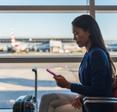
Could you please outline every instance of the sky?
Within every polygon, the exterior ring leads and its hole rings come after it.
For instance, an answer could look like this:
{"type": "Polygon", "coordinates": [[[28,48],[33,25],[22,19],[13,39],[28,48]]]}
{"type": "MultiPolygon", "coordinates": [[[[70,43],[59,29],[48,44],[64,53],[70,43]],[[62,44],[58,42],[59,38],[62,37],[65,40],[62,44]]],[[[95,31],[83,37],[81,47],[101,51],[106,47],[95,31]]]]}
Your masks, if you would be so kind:
{"type": "MultiPolygon", "coordinates": [[[[74,18],[84,13],[6,13],[0,12],[0,38],[10,38],[10,36],[12,33],[17,36],[15,37],[22,38],[49,38],[71,38],[73,37],[72,32],[72,28],[71,23],[74,18]]],[[[103,36],[105,40],[117,40],[117,33],[116,29],[117,25],[117,13],[96,13],[96,19],[101,29],[103,36]]],[[[88,2],[88,0],[0,0],[0,5],[77,5],[86,5],[88,2]]],[[[109,4],[113,5],[117,5],[117,0],[96,0],[95,4],[96,3],[98,5],[102,4],[103,5],[109,5],[109,4]]]]}

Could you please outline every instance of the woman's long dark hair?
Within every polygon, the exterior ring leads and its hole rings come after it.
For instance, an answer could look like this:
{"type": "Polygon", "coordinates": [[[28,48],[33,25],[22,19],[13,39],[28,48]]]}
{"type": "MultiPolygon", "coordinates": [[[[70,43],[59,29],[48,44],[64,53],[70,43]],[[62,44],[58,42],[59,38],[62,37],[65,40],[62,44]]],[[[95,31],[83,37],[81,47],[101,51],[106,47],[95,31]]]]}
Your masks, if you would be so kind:
{"type": "Polygon", "coordinates": [[[73,27],[79,27],[83,29],[84,31],[88,31],[90,33],[91,47],[100,47],[101,48],[107,53],[109,61],[111,64],[112,78],[116,73],[116,69],[114,64],[106,48],[102,35],[99,27],[97,23],[94,18],[89,15],[82,15],[80,16],[75,18],[72,22],[73,27]]]}

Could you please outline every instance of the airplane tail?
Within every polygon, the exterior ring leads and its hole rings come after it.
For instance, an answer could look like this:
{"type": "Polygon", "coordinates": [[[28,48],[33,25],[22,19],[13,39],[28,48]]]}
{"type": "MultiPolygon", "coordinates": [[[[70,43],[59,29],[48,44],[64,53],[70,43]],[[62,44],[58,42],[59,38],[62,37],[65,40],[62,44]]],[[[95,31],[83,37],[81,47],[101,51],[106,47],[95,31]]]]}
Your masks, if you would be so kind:
{"type": "Polygon", "coordinates": [[[14,34],[12,34],[11,37],[11,44],[15,44],[16,43],[16,39],[14,34]]]}

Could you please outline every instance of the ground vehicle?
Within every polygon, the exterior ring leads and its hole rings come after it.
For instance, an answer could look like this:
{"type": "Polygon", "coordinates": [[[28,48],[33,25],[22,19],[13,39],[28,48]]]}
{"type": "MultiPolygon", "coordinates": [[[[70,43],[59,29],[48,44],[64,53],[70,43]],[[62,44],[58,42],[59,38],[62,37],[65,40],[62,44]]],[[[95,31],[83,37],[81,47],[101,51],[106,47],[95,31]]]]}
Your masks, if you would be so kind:
{"type": "Polygon", "coordinates": [[[35,51],[38,52],[36,51],[43,52],[49,52],[50,51],[50,47],[49,43],[38,43],[33,46],[34,47],[34,51],[35,51]]]}
{"type": "Polygon", "coordinates": [[[106,46],[109,52],[110,51],[117,51],[117,43],[110,43],[112,44],[107,44],[106,46]]]}

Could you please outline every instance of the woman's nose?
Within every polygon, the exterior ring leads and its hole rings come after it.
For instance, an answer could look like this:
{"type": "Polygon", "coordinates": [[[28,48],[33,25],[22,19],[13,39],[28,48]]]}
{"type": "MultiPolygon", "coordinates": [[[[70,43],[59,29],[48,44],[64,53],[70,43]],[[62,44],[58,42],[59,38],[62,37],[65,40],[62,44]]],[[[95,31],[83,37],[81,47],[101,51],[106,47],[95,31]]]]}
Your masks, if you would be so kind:
{"type": "Polygon", "coordinates": [[[78,38],[80,36],[76,35],[75,34],[75,38],[78,38]]]}
{"type": "Polygon", "coordinates": [[[76,40],[79,36],[78,35],[74,35],[74,40],[76,40]]]}

